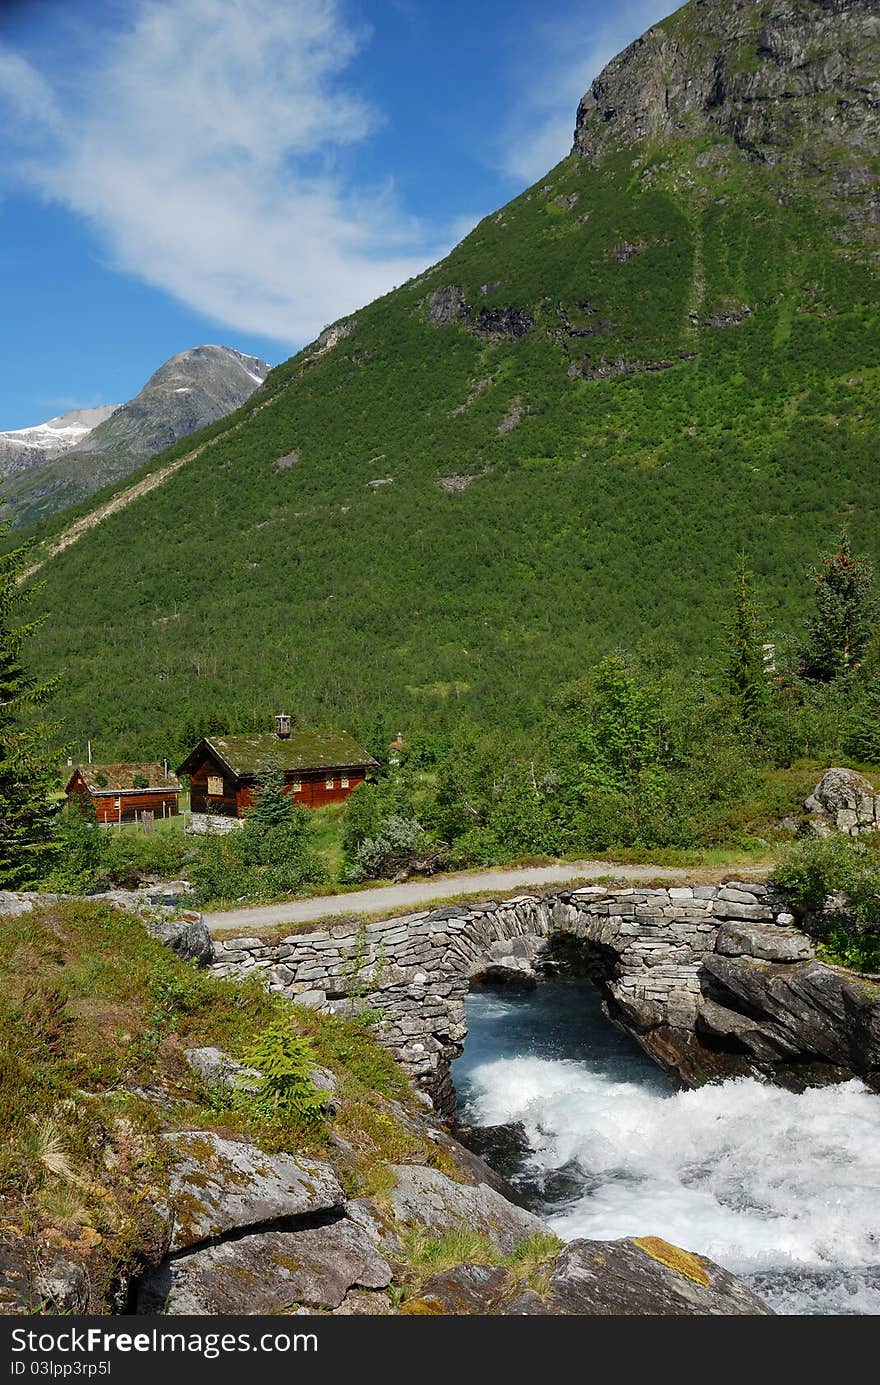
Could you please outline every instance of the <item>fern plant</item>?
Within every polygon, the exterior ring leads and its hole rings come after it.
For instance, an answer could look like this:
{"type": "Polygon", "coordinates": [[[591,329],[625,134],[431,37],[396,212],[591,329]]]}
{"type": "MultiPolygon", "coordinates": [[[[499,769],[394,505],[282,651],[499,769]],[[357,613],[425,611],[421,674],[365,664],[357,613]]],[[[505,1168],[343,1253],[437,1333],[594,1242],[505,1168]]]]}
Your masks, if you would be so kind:
{"type": "Polygon", "coordinates": [[[320,1121],[326,1097],[312,1082],[311,1074],[317,1065],[309,1039],[294,1034],[288,1021],[282,1017],[273,1021],[256,1036],[244,1055],[245,1063],[261,1072],[262,1080],[250,1100],[269,1117],[291,1116],[309,1124],[320,1121]]]}

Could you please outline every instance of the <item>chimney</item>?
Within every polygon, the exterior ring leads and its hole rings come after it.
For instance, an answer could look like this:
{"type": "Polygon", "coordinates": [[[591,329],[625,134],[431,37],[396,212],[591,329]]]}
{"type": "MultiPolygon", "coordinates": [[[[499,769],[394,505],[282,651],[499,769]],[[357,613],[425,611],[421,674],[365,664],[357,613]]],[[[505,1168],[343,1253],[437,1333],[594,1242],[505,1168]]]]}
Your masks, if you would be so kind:
{"type": "Polygon", "coordinates": [[[277,739],[282,740],[289,738],[291,731],[291,716],[284,714],[277,714],[275,717],[275,724],[277,739]]]}

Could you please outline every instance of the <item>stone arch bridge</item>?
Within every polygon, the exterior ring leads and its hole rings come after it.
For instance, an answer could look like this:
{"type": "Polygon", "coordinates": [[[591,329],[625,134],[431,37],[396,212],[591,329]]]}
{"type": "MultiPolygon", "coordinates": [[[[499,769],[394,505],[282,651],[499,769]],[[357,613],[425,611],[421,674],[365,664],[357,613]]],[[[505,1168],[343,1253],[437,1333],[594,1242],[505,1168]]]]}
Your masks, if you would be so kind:
{"type": "Polygon", "coordinates": [[[465,1001],[470,982],[488,973],[529,974],[555,939],[567,938],[579,945],[611,1018],[632,1033],[649,1053],[686,1086],[714,1077],[763,1071],[794,1086],[853,1075],[880,1075],[880,989],[874,995],[843,972],[815,961],[812,941],[766,884],[734,881],[725,884],[661,889],[607,889],[595,886],[445,908],[359,924],[343,922],[270,940],[242,936],[215,942],[214,971],[219,975],[265,973],[268,985],[302,1004],[331,1013],[347,1013],[356,1004],[379,1010],[378,1034],[439,1110],[449,1114],[455,1104],[448,1065],[462,1050],[467,1031],[465,1001]]]}

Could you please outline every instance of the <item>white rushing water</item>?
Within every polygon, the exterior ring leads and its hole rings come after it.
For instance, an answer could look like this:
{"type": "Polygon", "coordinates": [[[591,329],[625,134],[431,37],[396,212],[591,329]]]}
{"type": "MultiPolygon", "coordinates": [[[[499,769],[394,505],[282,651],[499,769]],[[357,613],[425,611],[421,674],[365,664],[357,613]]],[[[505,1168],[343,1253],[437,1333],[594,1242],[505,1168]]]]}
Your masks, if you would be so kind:
{"type": "Polygon", "coordinates": [[[880,1314],[880,1098],[855,1082],[795,1094],[745,1078],[674,1094],[630,1067],[618,1078],[620,1039],[603,1072],[601,1042],[575,1059],[525,1053],[520,1015],[519,1056],[488,1057],[492,1051],[510,1052],[511,1043],[493,1043],[484,1026],[503,1027],[506,1002],[480,998],[484,1028],[477,1060],[466,1072],[466,1119],[479,1126],[522,1122],[532,1148],[529,1177],[539,1188],[565,1169],[567,1197],[538,1207],[561,1237],[608,1239],[629,1235],[657,1235],[705,1255],[746,1279],[780,1313],[880,1314]]]}

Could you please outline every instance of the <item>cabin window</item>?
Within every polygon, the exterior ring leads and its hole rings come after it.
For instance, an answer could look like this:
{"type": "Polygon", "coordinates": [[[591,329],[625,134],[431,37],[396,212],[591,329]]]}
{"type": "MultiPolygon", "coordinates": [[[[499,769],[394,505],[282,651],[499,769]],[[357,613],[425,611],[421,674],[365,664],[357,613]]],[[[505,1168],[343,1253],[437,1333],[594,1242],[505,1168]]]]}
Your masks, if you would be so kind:
{"type": "Polygon", "coordinates": [[[329,776],[325,779],[325,785],[327,789],[333,789],[335,784],[334,778],[329,776]]]}
{"type": "Polygon", "coordinates": [[[349,788],[349,780],[348,776],[343,776],[340,781],[340,785],[343,790],[349,788]]]}
{"type": "Polygon", "coordinates": [[[113,803],[114,811],[120,811],[120,797],[114,797],[113,803]]]}
{"type": "Polygon", "coordinates": [[[292,785],[293,793],[298,793],[302,791],[302,781],[298,779],[294,779],[292,785]]]}
{"type": "Polygon", "coordinates": [[[210,796],[223,796],[223,781],[222,777],[212,776],[208,776],[207,784],[208,786],[207,791],[210,796]]]}

